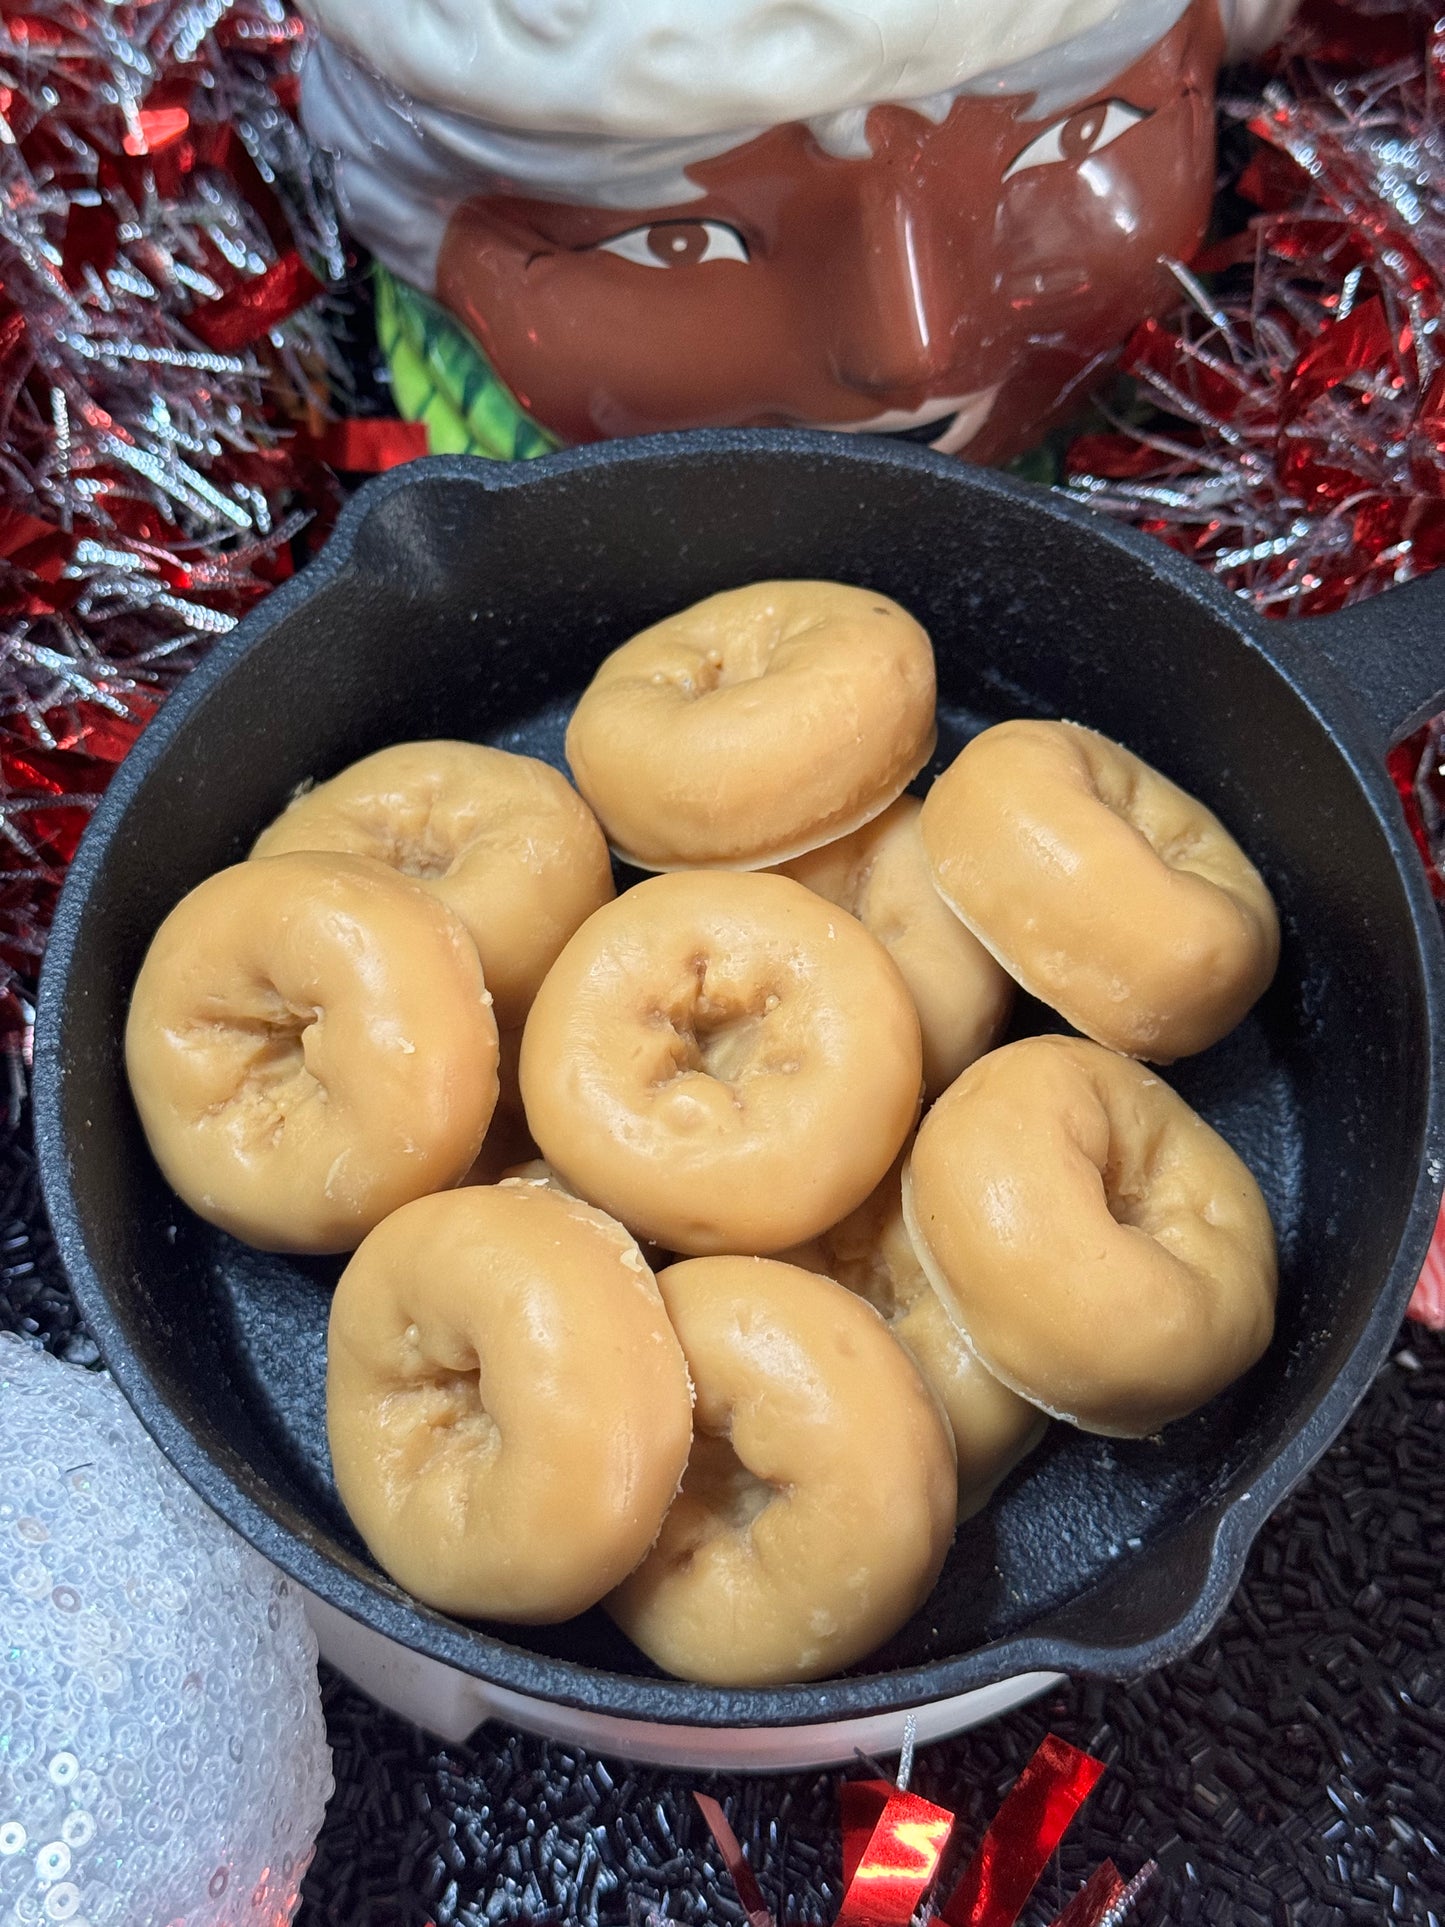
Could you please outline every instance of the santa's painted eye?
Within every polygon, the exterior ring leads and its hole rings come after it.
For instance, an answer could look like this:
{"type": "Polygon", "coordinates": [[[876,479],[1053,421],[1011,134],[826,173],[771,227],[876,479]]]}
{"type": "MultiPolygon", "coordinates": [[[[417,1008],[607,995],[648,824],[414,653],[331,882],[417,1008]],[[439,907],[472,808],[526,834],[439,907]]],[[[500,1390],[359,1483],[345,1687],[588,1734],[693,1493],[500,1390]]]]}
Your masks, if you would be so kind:
{"type": "Polygon", "coordinates": [[[1054,123],[1033,139],[1011,164],[1002,177],[1003,182],[1025,169],[1056,163],[1080,161],[1106,147],[1140,122],[1150,117],[1150,111],[1137,108],[1122,100],[1112,99],[1080,110],[1054,123]]]}
{"type": "Polygon", "coordinates": [[[700,265],[716,261],[748,262],[750,258],[746,242],[732,226],[709,220],[663,222],[634,228],[598,244],[598,249],[646,267],[661,268],[700,265]]]}

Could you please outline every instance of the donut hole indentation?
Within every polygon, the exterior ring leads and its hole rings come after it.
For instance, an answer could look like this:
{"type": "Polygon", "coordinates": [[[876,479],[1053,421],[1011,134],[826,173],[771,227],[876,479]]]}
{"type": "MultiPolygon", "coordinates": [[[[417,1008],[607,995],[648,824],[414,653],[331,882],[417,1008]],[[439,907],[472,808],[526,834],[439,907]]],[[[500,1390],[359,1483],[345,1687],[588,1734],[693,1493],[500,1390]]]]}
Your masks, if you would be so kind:
{"type": "Polygon", "coordinates": [[[1145,792],[1144,772],[1120,760],[1093,752],[1092,744],[1084,752],[1089,781],[1097,800],[1139,835],[1167,869],[1209,876],[1212,838],[1203,823],[1179,824],[1176,811],[1171,826],[1159,821],[1145,792]]]}
{"type": "Polygon", "coordinates": [[[501,1430],[482,1400],[479,1361],[473,1366],[450,1369],[434,1365],[426,1378],[411,1382],[396,1394],[407,1426],[418,1440],[424,1458],[461,1453],[478,1462],[492,1460],[501,1449],[501,1430]]]}
{"type": "Polygon", "coordinates": [[[697,1430],[682,1485],[682,1492],[704,1509],[713,1532],[746,1533],[771,1503],[779,1497],[779,1488],[754,1474],[738,1456],[727,1433],[697,1430]]]}
{"type": "Polygon", "coordinates": [[[1100,1175],[1107,1207],[1114,1222],[1156,1237],[1166,1216],[1158,1190],[1159,1168],[1164,1147],[1155,1132],[1134,1143],[1110,1117],[1110,1139],[1107,1157],[1100,1175]]]}
{"type": "Polygon", "coordinates": [[[213,1107],[218,1111],[234,1104],[249,1114],[255,1129],[279,1142],[289,1116],[308,1101],[327,1101],[327,1088],[316,1075],[308,1056],[307,1039],[322,1015],[316,1007],[298,1007],[278,998],[274,1009],[253,1015],[234,1014],[220,1025],[241,1049],[242,1069],[233,1097],[213,1107]]]}
{"type": "Polygon", "coordinates": [[[767,675],[780,644],[790,639],[774,628],[743,633],[730,642],[722,657],[716,686],[721,689],[756,680],[767,675]]]}
{"type": "Polygon", "coordinates": [[[1089,787],[1100,804],[1136,831],[1158,851],[1148,823],[1138,810],[1139,788],[1138,772],[1125,763],[1100,753],[1092,743],[1084,743],[1083,752],[1089,787]]]}
{"type": "Polygon", "coordinates": [[[448,877],[456,867],[457,859],[455,852],[435,846],[423,844],[413,844],[406,847],[400,859],[393,866],[406,876],[422,881],[435,881],[448,877]]]}
{"type": "Polygon", "coordinates": [[[699,1071],[721,1083],[735,1084],[754,1067],[760,1030],[764,1020],[763,1012],[744,1007],[736,1010],[701,1008],[697,1012],[692,1037],[699,1071]]]}
{"type": "Polygon", "coordinates": [[[697,988],[666,1016],[672,1033],[673,1076],[700,1074],[730,1087],[759,1072],[798,1068],[795,1051],[778,1054],[767,1050],[769,1024],[783,1001],[778,991],[765,981],[746,989],[709,982],[708,960],[699,957],[692,966],[697,988]]]}
{"type": "Polygon", "coordinates": [[[728,637],[725,646],[715,645],[697,658],[685,674],[675,679],[675,685],[691,698],[697,699],[755,681],[767,675],[780,646],[802,634],[813,624],[803,624],[787,635],[775,625],[760,625],[728,637]]]}
{"type": "Polygon", "coordinates": [[[1111,1217],[1118,1224],[1146,1231],[1150,1229],[1153,1219],[1147,1199],[1140,1194],[1121,1191],[1112,1186],[1106,1174],[1103,1181],[1105,1202],[1111,1217]]]}
{"type": "Polygon", "coordinates": [[[422,881],[435,881],[447,877],[456,869],[462,853],[456,847],[454,839],[439,833],[429,811],[424,820],[411,827],[394,826],[382,856],[389,866],[404,875],[422,881]]]}

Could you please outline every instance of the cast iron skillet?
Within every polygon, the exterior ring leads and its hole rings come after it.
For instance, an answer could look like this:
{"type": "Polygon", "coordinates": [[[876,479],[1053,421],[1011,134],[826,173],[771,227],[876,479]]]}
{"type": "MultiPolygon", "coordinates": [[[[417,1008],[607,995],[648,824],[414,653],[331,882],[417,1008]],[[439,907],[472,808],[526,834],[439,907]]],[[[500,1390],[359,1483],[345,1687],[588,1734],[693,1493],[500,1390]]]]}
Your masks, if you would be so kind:
{"type": "MultiPolygon", "coordinates": [[[[499,1686],[607,1714],[697,1726],[792,1725],[914,1706],[1034,1668],[1134,1676],[1184,1653],[1222,1612],[1255,1531],[1337,1432],[1385,1356],[1426,1248],[1445,1158],[1445,970],[1439,921],[1381,761],[1387,744],[1445,691],[1445,582],[1393,592],[1344,618],[1268,627],[1168,550],[1062,499],[909,447],[799,432],[719,431],[600,446],[514,467],[451,458],[414,463],[361,491],[320,560],[269,599],[172,697],[121,768],[72,864],[44,966],[36,1055],[36,1116],[46,1196],[65,1266],[109,1367],[161,1447],[213,1507],[306,1587],[382,1633],[499,1686]],[[1106,1442],[1058,1427],[988,1512],[963,1530],[934,1596],[883,1652],[838,1681],[766,1691],[715,1691],[658,1677],[598,1612],[554,1629],[472,1627],[419,1607],[375,1569],[347,1524],[331,1484],[323,1432],[323,1321],[339,1261],[288,1261],[247,1251],[181,1209],[151,1164],[127,1097],[119,1048],[128,993],[151,933],[185,890],[242,854],[296,786],[402,737],[466,735],[560,761],[565,716],[600,658],[637,629],[708,592],[766,576],[835,576],[892,594],[927,624],[937,648],[942,716],[937,768],[983,723],[1018,714],[1070,716],[1118,737],[1216,808],[1266,874],[1281,908],[1286,943],[1277,983],[1237,1034],[1169,1075],[1247,1158],[1266,1191],[1280,1235],[1284,1277],[1276,1341],[1261,1366],[1209,1408],[1150,1442],[1106,1442]]],[[[1019,1028],[1046,1027],[1048,1014],[1027,1006],[1019,1028]]]]}

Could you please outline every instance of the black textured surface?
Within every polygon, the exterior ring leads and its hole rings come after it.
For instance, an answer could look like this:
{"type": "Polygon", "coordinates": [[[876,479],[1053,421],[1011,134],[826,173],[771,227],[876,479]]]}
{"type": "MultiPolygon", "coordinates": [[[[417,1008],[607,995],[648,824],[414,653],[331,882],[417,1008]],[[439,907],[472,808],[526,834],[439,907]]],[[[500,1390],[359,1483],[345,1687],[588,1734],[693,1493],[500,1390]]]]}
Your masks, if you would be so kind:
{"type": "MultiPolygon", "coordinates": [[[[1410,1326],[1347,1431],[1257,1541],[1242,1588],[1214,1633],[1194,1655],[1131,1689],[1079,1682],[977,1733],[921,1752],[913,1784],[959,1812],[962,1845],[971,1846],[1044,1731],[1052,1729],[1107,1760],[1111,1768],[1047,1873],[1025,1922],[1045,1922],[1106,1855],[1128,1874],[1153,1855],[1166,1871],[1135,1919],[1149,1927],[1338,1927],[1390,1921],[1438,1927],[1445,1919],[1445,1339],[1410,1326]]],[[[737,1925],[742,1919],[688,1795],[697,1777],[633,1770],[544,1743],[488,1730],[471,1747],[444,1749],[329,1675],[324,1693],[337,1782],[297,1927],[506,1927],[522,1922],[641,1927],[653,1909],[678,1922],[737,1925]]],[[[769,1897],[796,1927],[829,1921],[838,1896],[837,1773],[716,1783],[769,1897]]],[[[26,1331],[73,1359],[94,1357],[55,1265],[24,1136],[7,1140],[0,1165],[0,1327],[26,1331]]]]}
{"type": "MultiPolygon", "coordinates": [[[[1135,1917],[1143,1927],[1345,1927],[1353,1921],[1438,1927],[1445,1918],[1445,1380],[1445,1337],[1409,1327],[1348,1430],[1256,1542],[1244,1583],[1217,1629],[1194,1655],[1130,1689],[1080,1681],[982,1730],[919,1753],[913,1786],[959,1813],[961,1848],[970,1848],[1048,1729],[1104,1758],[1111,1768],[1044,1877],[1025,1923],[1046,1922],[1106,1856],[1128,1875],[1153,1856],[1164,1872],[1135,1917]]],[[[490,1733],[469,1748],[443,1750],[330,1677],[325,1694],[339,1786],[307,1885],[299,1927],[538,1921],[624,1923],[655,1909],[682,1923],[742,1919],[688,1795],[697,1778],[629,1770],[533,1740],[490,1733]]],[[[838,1899],[837,1773],[716,1783],[770,1902],[793,1923],[829,1922],[838,1899]]]]}
{"type": "MultiPolygon", "coordinates": [[[[1445,1145],[1428,1030],[1442,991],[1438,927],[1368,730],[1352,728],[1348,692],[1281,624],[1267,633],[1187,562],[1074,506],[915,450],[859,447],[841,438],[742,433],[611,444],[514,469],[460,460],[413,464],[355,498],[329,555],[275,595],[189,679],[122,767],[77,856],[50,942],[37,1036],[36,1093],[51,1209],[68,1268],[114,1371],[157,1438],[212,1504],[296,1577],[354,1616],[501,1685],[611,1711],[703,1725],[791,1723],[931,1699],[1024,1669],[1083,1666],[1120,1678],[1184,1651],[1222,1609],[1256,1525],[1343,1421],[1388,1347],[1435,1216],[1421,1164],[1445,1145]],[[910,605],[935,638],[944,718],[1063,712],[1119,736],[1218,808],[1263,868],[1281,906],[1287,941],[1278,982],[1240,1033],[1177,1073],[1182,1089],[1228,1134],[1271,1192],[1285,1259],[1277,1338],[1266,1361],[1215,1405],[1152,1441],[1109,1444],[1060,1429],[961,1543],[926,1606],[890,1645],[839,1682],[731,1693],[660,1680],[600,1616],[492,1637],[416,1607],[366,1561],[329,1491],[314,1347],[296,1343],[297,1308],[319,1326],[325,1270],[246,1256],[178,1210],[143,1149],[117,1058],[127,988],[155,924],[185,888],[240,853],[292,788],[396,737],[444,731],[540,746],[603,652],[655,616],[729,583],[766,574],[827,574],[870,583],[910,605]]],[[[1417,696],[1431,688],[1439,584],[1351,612],[1373,672],[1388,664],[1417,696]]]]}

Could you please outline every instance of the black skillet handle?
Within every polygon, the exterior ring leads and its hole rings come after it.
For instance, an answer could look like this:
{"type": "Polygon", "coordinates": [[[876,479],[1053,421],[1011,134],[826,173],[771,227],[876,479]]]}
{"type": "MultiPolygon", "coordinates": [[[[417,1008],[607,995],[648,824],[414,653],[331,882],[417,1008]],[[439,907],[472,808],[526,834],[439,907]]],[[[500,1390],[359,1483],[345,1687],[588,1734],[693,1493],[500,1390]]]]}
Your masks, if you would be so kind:
{"type": "Polygon", "coordinates": [[[1445,571],[1445,567],[1428,576],[1378,595],[1335,615],[1308,619],[1302,634],[1348,681],[1373,728],[1381,754],[1445,707],[1445,571]]]}

